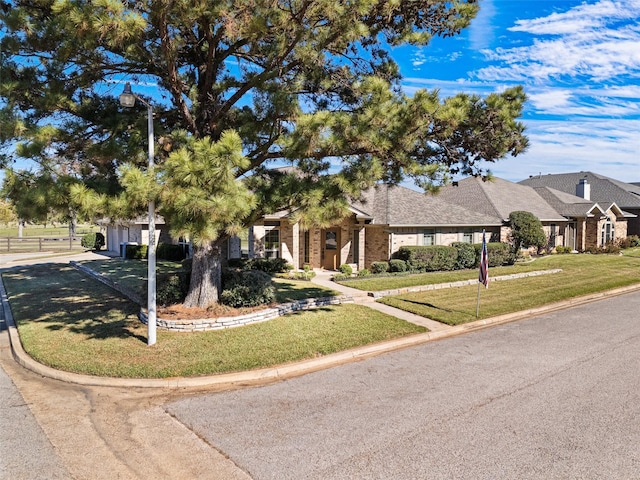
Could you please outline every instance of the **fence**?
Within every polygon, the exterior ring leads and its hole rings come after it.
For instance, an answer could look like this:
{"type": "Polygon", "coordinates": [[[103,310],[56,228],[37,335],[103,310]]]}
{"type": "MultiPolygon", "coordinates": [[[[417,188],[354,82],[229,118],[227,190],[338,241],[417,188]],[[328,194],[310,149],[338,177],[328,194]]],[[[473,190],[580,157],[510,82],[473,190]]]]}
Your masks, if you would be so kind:
{"type": "Polygon", "coordinates": [[[0,253],[15,252],[41,252],[66,250],[83,249],[81,242],[82,237],[26,237],[0,237],[0,253]]]}

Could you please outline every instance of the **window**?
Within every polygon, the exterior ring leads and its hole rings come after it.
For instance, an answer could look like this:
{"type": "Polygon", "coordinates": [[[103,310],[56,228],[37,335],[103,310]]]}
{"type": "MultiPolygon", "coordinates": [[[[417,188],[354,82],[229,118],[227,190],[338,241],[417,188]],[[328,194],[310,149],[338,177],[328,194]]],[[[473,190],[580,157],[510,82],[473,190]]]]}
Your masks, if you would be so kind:
{"type": "Polygon", "coordinates": [[[604,246],[609,242],[614,240],[614,225],[611,220],[611,218],[607,216],[605,221],[602,226],[601,233],[601,245],[604,246]]]}
{"type": "Polygon", "coordinates": [[[557,225],[555,224],[551,224],[550,227],[549,246],[552,248],[556,246],[557,229],[557,225]]]}
{"type": "Polygon", "coordinates": [[[280,245],[279,236],[279,230],[275,229],[269,230],[265,233],[264,241],[265,257],[268,258],[279,258],[279,249],[280,245]]]}
{"type": "Polygon", "coordinates": [[[464,230],[462,236],[462,242],[471,244],[472,242],[473,244],[473,231],[471,230],[464,230]]]}
{"type": "Polygon", "coordinates": [[[310,234],[308,230],[304,232],[304,237],[303,256],[304,258],[303,263],[308,264],[310,263],[310,234]]]}
{"type": "Polygon", "coordinates": [[[428,246],[435,245],[435,229],[425,229],[423,232],[423,244],[424,246],[428,246]]]}

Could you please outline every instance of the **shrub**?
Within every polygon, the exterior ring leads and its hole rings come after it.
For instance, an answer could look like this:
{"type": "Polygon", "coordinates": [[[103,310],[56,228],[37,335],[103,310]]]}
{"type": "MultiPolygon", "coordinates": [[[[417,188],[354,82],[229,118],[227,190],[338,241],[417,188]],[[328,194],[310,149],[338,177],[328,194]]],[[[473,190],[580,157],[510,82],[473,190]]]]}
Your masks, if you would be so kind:
{"type": "Polygon", "coordinates": [[[257,306],[271,303],[275,297],[275,288],[268,273],[258,270],[240,270],[224,269],[222,277],[223,290],[220,296],[221,303],[237,308],[257,306]]]}
{"type": "Polygon", "coordinates": [[[353,272],[353,270],[351,266],[347,264],[341,264],[338,268],[339,271],[343,274],[348,276],[352,274],[353,272]]]}
{"type": "MultiPolygon", "coordinates": [[[[510,265],[514,264],[517,257],[517,255],[509,244],[497,242],[487,243],[488,266],[493,267],[505,265],[510,265]]],[[[476,265],[478,265],[481,253],[482,245],[480,244],[473,244],[476,251],[476,265]]]]}
{"type": "Polygon", "coordinates": [[[338,282],[346,280],[352,277],[350,276],[352,275],[347,275],[340,273],[332,275],[332,279],[333,281],[338,282]]]}
{"type": "Polygon", "coordinates": [[[170,244],[162,242],[158,244],[156,252],[157,258],[170,261],[180,261],[186,258],[186,254],[187,252],[183,245],[170,244]]]}
{"type": "Polygon", "coordinates": [[[389,263],[387,262],[380,261],[378,262],[372,262],[371,266],[371,270],[373,274],[379,274],[386,273],[389,269],[389,263]]]}
{"type": "Polygon", "coordinates": [[[454,270],[457,257],[457,251],[454,247],[446,246],[403,246],[396,253],[396,258],[403,260],[407,263],[411,270],[422,271],[433,271],[454,270]]]}
{"type": "Polygon", "coordinates": [[[473,268],[477,265],[476,258],[476,252],[474,247],[472,244],[463,242],[454,242],[451,246],[456,249],[457,253],[455,268],[458,269],[468,269],[473,268]]]}
{"type": "Polygon", "coordinates": [[[359,277],[363,277],[370,276],[371,274],[370,270],[369,270],[365,268],[358,271],[357,276],[359,277]]]}
{"type": "Polygon", "coordinates": [[[292,270],[293,266],[288,263],[285,259],[279,258],[254,258],[247,261],[244,267],[246,269],[258,270],[269,274],[282,273],[292,270]]]}
{"type": "Polygon", "coordinates": [[[126,245],[126,252],[125,257],[128,259],[146,259],[148,251],[148,245],[126,245]]]}
{"type": "Polygon", "coordinates": [[[408,268],[406,263],[404,260],[396,259],[391,259],[389,262],[389,270],[392,272],[406,272],[408,268]]]}
{"type": "Polygon", "coordinates": [[[545,246],[547,239],[545,235],[541,221],[534,215],[530,212],[524,211],[514,211],[509,214],[509,225],[511,228],[511,238],[513,242],[513,248],[516,252],[521,248],[526,248],[535,247],[539,249],[545,246]]]}
{"type": "Polygon", "coordinates": [[[85,248],[97,251],[101,249],[105,244],[105,238],[103,234],[99,232],[93,232],[84,235],[81,240],[81,246],[85,248]]]}
{"type": "Polygon", "coordinates": [[[620,241],[620,247],[624,249],[629,248],[636,247],[640,246],[640,238],[636,235],[632,235],[626,237],[620,241]]]}
{"type": "Polygon", "coordinates": [[[556,253],[560,254],[564,254],[571,253],[573,249],[569,246],[556,246],[555,249],[556,249],[556,253]]]}
{"type": "Polygon", "coordinates": [[[163,274],[157,275],[156,298],[159,305],[164,306],[181,303],[183,303],[188,292],[190,280],[190,272],[177,272],[179,273],[163,274]]]}

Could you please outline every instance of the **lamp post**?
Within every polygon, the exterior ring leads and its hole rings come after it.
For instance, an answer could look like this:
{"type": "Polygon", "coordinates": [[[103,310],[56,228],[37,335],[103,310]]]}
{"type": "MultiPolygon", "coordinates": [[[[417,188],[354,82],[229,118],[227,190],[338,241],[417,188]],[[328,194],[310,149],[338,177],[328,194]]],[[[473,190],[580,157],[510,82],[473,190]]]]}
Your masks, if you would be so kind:
{"type": "MultiPolygon", "coordinates": [[[[148,346],[156,344],[156,260],[155,237],[155,204],[153,199],[150,198],[148,208],[148,228],[149,232],[148,251],[148,314],[147,318],[148,334],[148,346]]],[[[124,107],[130,108],[134,106],[137,99],[147,107],[148,117],[148,164],[149,172],[152,172],[154,165],[154,144],[153,113],[152,106],[146,101],[133,93],[129,82],[126,82],[123,93],[119,96],[120,104],[124,107]]]]}

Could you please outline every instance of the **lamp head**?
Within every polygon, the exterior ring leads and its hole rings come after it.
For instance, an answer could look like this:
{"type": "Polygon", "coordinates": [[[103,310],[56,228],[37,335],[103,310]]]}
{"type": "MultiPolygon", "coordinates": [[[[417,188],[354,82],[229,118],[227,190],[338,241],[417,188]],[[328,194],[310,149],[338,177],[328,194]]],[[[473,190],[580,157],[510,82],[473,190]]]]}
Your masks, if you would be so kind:
{"type": "Polygon", "coordinates": [[[136,101],[136,97],[131,90],[131,86],[128,81],[125,85],[123,93],[121,94],[119,98],[121,106],[128,108],[134,107],[136,101]]]}

